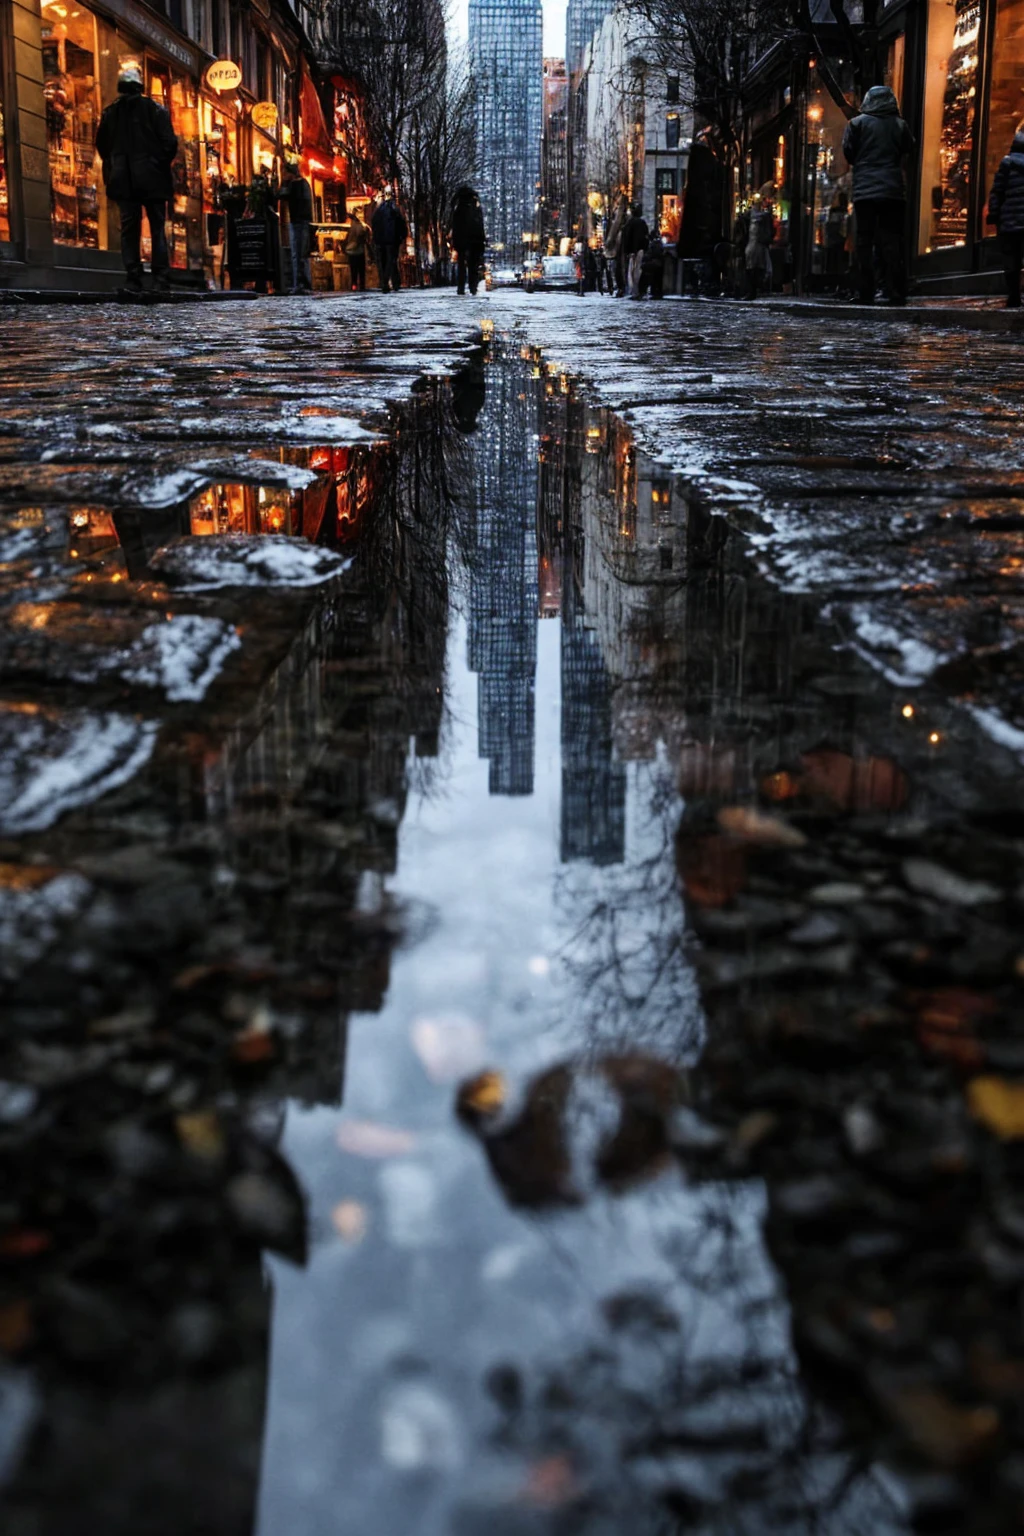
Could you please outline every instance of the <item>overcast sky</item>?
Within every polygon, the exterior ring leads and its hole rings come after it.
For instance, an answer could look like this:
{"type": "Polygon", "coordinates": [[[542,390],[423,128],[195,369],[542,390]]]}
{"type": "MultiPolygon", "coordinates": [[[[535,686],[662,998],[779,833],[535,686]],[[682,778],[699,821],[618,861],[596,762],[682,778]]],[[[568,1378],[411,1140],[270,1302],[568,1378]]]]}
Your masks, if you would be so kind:
{"type": "MultiPolygon", "coordinates": [[[[565,20],[566,0],[543,0],[544,20],[544,53],[546,57],[563,57],[565,48],[565,20]]],[[[468,36],[468,0],[455,0],[453,12],[453,22],[456,35],[464,41],[468,36]]]]}

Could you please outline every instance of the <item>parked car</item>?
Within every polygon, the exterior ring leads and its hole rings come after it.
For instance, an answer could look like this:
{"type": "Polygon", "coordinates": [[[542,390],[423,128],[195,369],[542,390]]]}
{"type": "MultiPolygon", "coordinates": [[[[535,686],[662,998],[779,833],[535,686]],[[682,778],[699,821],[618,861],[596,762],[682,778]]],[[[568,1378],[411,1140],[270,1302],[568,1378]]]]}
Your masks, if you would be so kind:
{"type": "Polygon", "coordinates": [[[546,289],[574,288],[577,280],[575,262],[571,256],[550,256],[544,258],[541,263],[542,269],[541,286],[546,289]]]}
{"type": "Polygon", "coordinates": [[[520,275],[516,268],[509,267],[500,267],[492,269],[491,278],[493,286],[500,287],[514,286],[520,281],[520,275]]]}

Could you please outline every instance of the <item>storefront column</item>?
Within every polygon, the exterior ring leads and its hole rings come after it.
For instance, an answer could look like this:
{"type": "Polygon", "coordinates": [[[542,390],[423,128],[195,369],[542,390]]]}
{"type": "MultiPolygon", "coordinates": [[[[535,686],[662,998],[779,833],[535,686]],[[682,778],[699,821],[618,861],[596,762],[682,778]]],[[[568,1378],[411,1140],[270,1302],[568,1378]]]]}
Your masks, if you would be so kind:
{"type": "Polygon", "coordinates": [[[51,265],[53,258],[50,199],[50,177],[43,83],[40,10],[38,0],[10,0],[15,100],[7,104],[12,216],[12,237],[21,248],[26,263],[51,265]]]}

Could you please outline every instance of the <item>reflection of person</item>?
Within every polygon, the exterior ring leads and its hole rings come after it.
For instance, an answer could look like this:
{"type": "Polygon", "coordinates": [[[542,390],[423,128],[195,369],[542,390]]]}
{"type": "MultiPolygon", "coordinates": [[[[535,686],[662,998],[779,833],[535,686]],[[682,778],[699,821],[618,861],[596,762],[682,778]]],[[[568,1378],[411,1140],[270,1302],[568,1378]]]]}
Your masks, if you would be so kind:
{"type": "Polygon", "coordinates": [[[1003,256],[1008,308],[1021,308],[1021,269],[1024,258],[1024,127],[1015,134],[1009,154],[1004,157],[997,169],[988,201],[987,221],[996,227],[1003,256]]]}
{"type": "Polygon", "coordinates": [[[381,292],[398,291],[401,285],[399,262],[399,252],[407,237],[408,225],[389,193],[375,211],[371,223],[373,241],[376,250],[381,292]]]}
{"type": "Polygon", "coordinates": [[[477,293],[486,242],[483,214],[477,193],[471,187],[463,185],[457,190],[452,217],[450,237],[457,259],[457,290],[460,295],[465,293],[467,282],[472,296],[477,293]]]}
{"type": "Polygon", "coordinates": [[[861,113],[846,125],[842,146],[845,157],[853,169],[853,197],[856,220],[856,249],[860,303],[873,303],[875,282],[874,257],[877,249],[884,276],[889,304],[902,305],[907,301],[907,275],[904,248],[904,230],[906,219],[906,192],[902,162],[914,149],[913,135],[900,115],[895,93],[887,86],[872,86],[863,97],[861,113]]]}
{"type": "Polygon", "coordinates": [[[287,205],[289,220],[289,246],[291,262],[291,276],[290,293],[312,292],[311,267],[311,228],[313,216],[313,202],[311,185],[301,173],[299,162],[290,159],[285,166],[285,177],[278,194],[278,202],[287,205]]]}
{"type": "Polygon", "coordinates": [[[459,430],[467,435],[476,429],[477,421],[486,399],[486,384],[484,364],[477,353],[470,361],[452,376],[451,389],[454,420],[459,430]]]}
{"type": "Polygon", "coordinates": [[[351,277],[351,286],[353,291],[366,291],[366,252],[371,239],[370,229],[360,217],[358,210],[353,210],[350,226],[345,238],[344,250],[349,262],[351,277]]]}
{"type": "Polygon", "coordinates": [[[171,166],[177,152],[177,141],[167,109],[144,94],[142,71],[136,63],[128,63],[122,68],[117,84],[118,98],[104,110],[96,136],[96,148],[102,162],[104,183],[108,196],[119,204],[121,227],[121,251],[126,273],[126,287],[129,292],[142,293],[141,227],[144,209],[151,239],[151,267],[156,290],[170,291],[169,255],[165,228],[167,203],[174,193],[171,166]]]}

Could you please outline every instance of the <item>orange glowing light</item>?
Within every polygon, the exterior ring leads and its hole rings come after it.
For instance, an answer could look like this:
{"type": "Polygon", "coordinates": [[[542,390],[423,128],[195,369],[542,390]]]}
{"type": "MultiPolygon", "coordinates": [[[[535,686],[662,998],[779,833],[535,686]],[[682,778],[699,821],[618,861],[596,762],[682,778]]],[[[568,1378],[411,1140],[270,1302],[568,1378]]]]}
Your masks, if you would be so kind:
{"type": "Polygon", "coordinates": [[[908,720],[913,718],[915,714],[914,706],[910,704],[906,704],[902,708],[901,712],[903,717],[908,720]]]}

